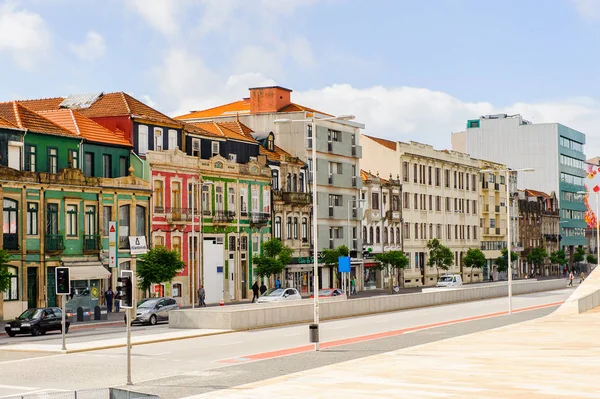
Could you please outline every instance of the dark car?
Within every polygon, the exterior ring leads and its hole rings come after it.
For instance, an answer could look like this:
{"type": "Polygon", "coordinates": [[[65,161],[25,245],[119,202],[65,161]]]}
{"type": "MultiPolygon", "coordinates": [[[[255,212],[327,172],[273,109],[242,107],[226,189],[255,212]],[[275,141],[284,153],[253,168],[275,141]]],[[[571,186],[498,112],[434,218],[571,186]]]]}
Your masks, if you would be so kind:
{"type": "MultiPolygon", "coordinates": [[[[146,298],[141,300],[137,303],[136,316],[132,323],[137,323],[153,325],[160,321],[168,321],[169,317],[168,314],[171,310],[175,310],[179,309],[179,306],[175,299],[171,298],[146,298]]],[[[126,315],[124,319],[126,323],[126,315]]]]}
{"type": "MultiPolygon", "coordinates": [[[[11,337],[13,337],[17,334],[30,334],[34,336],[42,335],[49,331],[62,331],[62,312],[60,308],[53,307],[51,308],[32,308],[27,310],[14,320],[6,323],[5,328],[6,333],[11,337]]],[[[65,317],[65,333],[67,333],[70,325],[68,317],[65,317]]]]}

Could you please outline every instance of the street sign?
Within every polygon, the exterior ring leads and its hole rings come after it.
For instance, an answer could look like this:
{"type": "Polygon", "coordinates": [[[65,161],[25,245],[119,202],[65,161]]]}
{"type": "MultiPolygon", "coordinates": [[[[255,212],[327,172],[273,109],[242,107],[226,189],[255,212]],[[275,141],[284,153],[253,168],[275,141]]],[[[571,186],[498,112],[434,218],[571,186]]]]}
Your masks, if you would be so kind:
{"type": "Polygon", "coordinates": [[[146,238],[145,236],[129,236],[130,248],[130,252],[132,255],[135,254],[143,254],[147,253],[147,249],[146,238]]]}
{"type": "Polygon", "coordinates": [[[350,257],[349,257],[342,256],[338,257],[338,272],[345,273],[349,273],[351,270],[351,266],[350,257]]]}
{"type": "Polygon", "coordinates": [[[113,268],[117,266],[117,255],[116,232],[116,221],[110,221],[109,224],[109,268],[113,268]]]}

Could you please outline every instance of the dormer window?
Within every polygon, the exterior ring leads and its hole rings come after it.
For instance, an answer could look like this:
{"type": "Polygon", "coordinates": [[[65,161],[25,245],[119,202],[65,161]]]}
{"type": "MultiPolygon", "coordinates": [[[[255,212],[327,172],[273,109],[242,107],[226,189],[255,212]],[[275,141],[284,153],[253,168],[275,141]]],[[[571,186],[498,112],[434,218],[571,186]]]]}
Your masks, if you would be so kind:
{"type": "Polygon", "coordinates": [[[274,151],[274,136],[272,132],[268,135],[267,142],[267,149],[270,151],[274,151]]]}
{"type": "Polygon", "coordinates": [[[211,154],[212,156],[219,155],[220,151],[220,147],[219,142],[212,142],[211,149],[211,154]]]}

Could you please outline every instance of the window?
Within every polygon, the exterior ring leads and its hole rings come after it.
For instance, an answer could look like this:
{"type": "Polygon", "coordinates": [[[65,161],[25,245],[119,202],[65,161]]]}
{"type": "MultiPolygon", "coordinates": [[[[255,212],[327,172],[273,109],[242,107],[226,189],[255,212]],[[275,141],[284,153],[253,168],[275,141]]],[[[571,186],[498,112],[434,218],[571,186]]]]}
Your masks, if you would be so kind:
{"type": "Polygon", "coordinates": [[[390,229],[390,241],[389,239],[390,244],[393,244],[395,242],[394,237],[394,229],[392,226],[390,229]]]}
{"type": "Polygon", "coordinates": [[[379,201],[379,193],[374,193],[376,192],[372,193],[372,203],[371,205],[372,209],[377,210],[378,210],[380,206],[379,201]]]}
{"type": "Polygon", "coordinates": [[[14,250],[18,249],[18,202],[14,200],[5,198],[3,202],[3,215],[4,219],[3,224],[3,232],[4,236],[3,241],[4,244],[3,249],[10,249],[14,250]]]}
{"type": "Polygon", "coordinates": [[[85,208],[85,231],[87,235],[96,235],[97,233],[96,222],[96,207],[91,205],[87,205],[85,208]]]}
{"type": "Polygon", "coordinates": [[[404,236],[406,239],[410,239],[410,224],[407,222],[405,222],[404,225],[404,236]]]}
{"type": "Polygon", "coordinates": [[[242,236],[240,242],[240,250],[242,251],[246,251],[248,247],[248,237],[246,236],[242,236]]]}
{"type": "Polygon", "coordinates": [[[373,227],[370,227],[369,230],[369,243],[372,244],[373,244],[374,240],[374,236],[373,227]]]}
{"type": "Polygon", "coordinates": [[[18,300],[18,270],[14,267],[8,266],[9,283],[6,291],[4,291],[4,301],[13,301],[18,300]]]}
{"type": "Polygon", "coordinates": [[[454,171],[454,184],[453,186],[456,190],[457,186],[457,171],[454,171]]]}
{"type": "Polygon", "coordinates": [[[429,210],[433,210],[433,196],[431,195],[429,195],[429,210]]]}
{"type": "Polygon", "coordinates": [[[446,211],[449,212],[451,211],[451,199],[450,197],[446,197],[446,211]]]}
{"type": "Polygon", "coordinates": [[[293,237],[296,241],[298,238],[298,218],[296,217],[294,217],[293,228],[293,237]]]}
{"type": "Polygon", "coordinates": [[[177,236],[173,236],[172,239],[172,250],[178,252],[180,259],[182,254],[181,247],[181,237],[177,236]]]}
{"type": "Polygon", "coordinates": [[[66,222],[67,236],[74,237],[78,236],[78,220],[77,205],[69,204],[66,207],[67,218],[66,222]]]}
{"type": "Polygon", "coordinates": [[[172,129],[169,129],[168,132],[168,148],[169,150],[173,149],[178,148],[178,142],[177,131],[172,129]]]}
{"type": "Polygon", "coordinates": [[[136,216],[135,214],[136,220],[136,236],[145,236],[146,234],[146,209],[145,207],[140,205],[136,205],[136,216]]]}
{"type": "Polygon", "coordinates": [[[356,187],[356,165],[353,164],[352,167],[352,187],[356,187]]]}
{"type": "Polygon", "coordinates": [[[211,144],[211,156],[219,155],[220,151],[220,143],[215,141],[214,140],[211,144]]]}
{"type": "Polygon", "coordinates": [[[436,196],[436,211],[441,211],[441,196],[436,196]]]}
{"type": "Polygon", "coordinates": [[[271,133],[268,137],[267,142],[267,149],[270,151],[274,151],[274,138],[272,134],[271,133]]]}
{"type": "Polygon", "coordinates": [[[154,128],[154,150],[157,151],[162,151],[163,149],[164,142],[163,133],[163,129],[161,128],[154,128]]]}
{"type": "Polygon", "coordinates": [[[416,192],[414,195],[414,209],[418,209],[418,200],[419,196],[416,192]]]}
{"type": "Polygon", "coordinates": [[[403,181],[405,182],[409,182],[409,163],[407,162],[403,162],[403,170],[402,168],[403,174],[403,181]]]}
{"type": "Polygon", "coordinates": [[[109,223],[111,220],[112,210],[111,206],[103,206],[103,233],[104,237],[109,235],[109,223]]]}
{"type": "Polygon", "coordinates": [[[448,188],[450,187],[450,170],[446,169],[444,170],[445,180],[444,178],[445,187],[448,188]]]}
{"type": "Polygon", "coordinates": [[[174,283],[172,287],[172,296],[175,297],[181,297],[182,295],[182,284],[178,283],[174,283]]]}
{"type": "Polygon", "coordinates": [[[121,156],[119,159],[119,177],[123,177],[128,175],[128,161],[127,157],[125,157],[121,156]]]}
{"type": "Polygon", "coordinates": [[[307,242],[308,241],[307,232],[308,231],[307,218],[302,218],[302,240],[303,242],[307,242]]]}
{"type": "Polygon", "coordinates": [[[69,149],[68,152],[69,159],[72,168],[77,169],[79,168],[79,161],[78,154],[78,150],[74,149],[69,149]]]}
{"type": "Polygon", "coordinates": [[[328,130],[328,135],[329,141],[341,142],[341,132],[336,130],[328,130]]]}
{"type": "Polygon", "coordinates": [[[84,173],[89,176],[95,176],[94,169],[94,154],[87,151],[84,155],[84,164],[85,162],[84,169],[84,173]]]}
{"type": "Polygon", "coordinates": [[[428,168],[428,185],[433,185],[432,174],[433,174],[432,172],[432,168],[430,165],[428,168]]]}
{"type": "Polygon", "coordinates": [[[307,148],[310,149],[312,148],[312,125],[308,124],[307,127],[306,134],[307,148]]]}
{"type": "Polygon", "coordinates": [[[140,155],[144,155],[147,153],[148,149],[148,144],[149,140],[148,133],[148,126],[144,125],[139,125],[138,128],[138,152],[140,155]]]}
{"type": "Polygon", "coordinates": [[[129,235],[130,221],[130,205],[123,205],[119,207],[119,224],[118,228],[119,244],[119,249],[129,249],[129,242],[128,238],[130,234],[129,235]]]}
{"type": "Polygon", "coordinates": [[[275,227],[274,232],[275,238],[282,240],[281,239],[281,225],[282,221],[280,216],[277,216],[275,219],[275,227]]]}
{"type": "Polygon", "coordinates": [[[247,205],[246,201],[247,199],[246,192],[246,188],[240,188],[240,204],[241,208],[240,210],[243,217],[247,212],[247,205]]]}
{"type": "Polygon", "coordinates": [[[302,171],[299,175],[299,191],[301,192],[305,192],[305,185],[304,178],[304,174],[302,171]]]}
{"type": "Polygon", "coordinates": [[[342,196],[340,195],[330,194],[329,197],[329,206],[341,206],[342,200],[342,196]]]}
{"type": "Polygon", "coordinates": [[[235,198],[236,200],[235,194],[235,190],[233,187],[229,187],[228,190],[228,207],[229,211],[234,212],[236,211],[235,198]]]}
{"type": "Polygon", "coordinates": [[[154,183],[154,200],[155,212],[159,213],[163,213],[164,211],[164,184],[162,180],[155,180],[154,183]]]}
{"type": "Polygon", "coordinates": [[[103,154],[103,177],[106,178],[111,178],[112,176],[112,159],[111,155],[105,154],[103,154]]]}
{"type": "Polygon", "coordinates": [[[215,211],[217,212],[222,211],[224,210],[223,187],[219,186],[215,186],[215,211]]]}
{"type": "Polygon", "coordinates": [[[292,239],[292,218],[290,217],[287,218],[286,231],[286,235],[287,239],[292,239]]]}
{"type": "Polygon", "coordinates": [[[399,211],[400,209],[400,199],[399,195],[393,194],[392,197],[392,210],[395,211],[399,211]]]}
{"type": "Polygon", "coordinates": [[[403,195],[403,205],[404,209],[409,209],[410,207],[410,193],[406,192],[404,192],[403,195]]]}
{"type": "Polygon", "coordinates": [[[25,171],[37,172],[37,160],[36,147],[32,145],[25,145],[25,163],[24,167],[25,171]]]}
{"type": "Polygon", "coordinates": [[[466,184],[465,190],[466,189],[468,192],[469,188],[469,182],[470,178],[468,173],[467,172],[465,180],[466,184]]]}
{"type": "Polygon", "coordinates": [[[48,173],[57,173],[58,171],[58,149],[49,147],[48,150],[48,173]]]}
{"type": "Polygon", "coordinates": [[[206,185],[202,185],[202,206],[203,214],[205,215],[209,215],[211,214],[210,193],[210,187],[206,185]]]}
{"type": "Polygon", "coordinates": [[[435,171],[435,186],[439,187],[441,184],[441,170],[440,168],[436,168],[435,171]]]}
{"type": "Polygon", "coordinates": [[[418,182],[418,166],[419,165],[415,164],[413,166],[413,182],[416,183],[418,182]]]}
{"type": "Polygon", "coordinates": [[[270,213],[270,202],[271,200],[270,191],[266,189],[264,190],[263,191],[263,213],[270,213]]]}
{"type": "Polygon", "coordinates": [[[259,198],[258,189],[254,188],[253,187],[251,192],[252,194],[252,212],[258,212],[259,208],[259,198]]]}
{"type": "Polygon", "coordinates": [[[329,162],[329,174],[341,174],[343,173],[342,168],[342,163],[334,162],[329,162]]]}
{"type": "Polygon", "coordinates": [[[181,208],[181,183],[179,182],[171,182],[172,185],[171,190],[171,207],[174,208],[181,208]]]}
{"type": "Polygon", "coordinates": [[[28,202],[27,205],[27,235],[38,235],[38,203],[28,202]]]}
{"type": "Polygon", "coordinates": [[[414,233],[415,239],[419,239],[419,225],[420,224],[416,223],[414,225],[414,233]]]}
{"type": "Polygon", "coordinates": [[[386,245],[388,244],[388,231],[386,227],[383,227],[383,244],[386,245]]]}
{"type": "Polygon", "coordinates": [[[253,243],[253,251],[254,253],[258,253],[259,251],[259,238],[256,234],[252,239],[253,243]]]}
{"type": "Polygon", "coordinates": [[[273,169],[272,172],[272,189],[275,190],[279,190],[279,170],[277,169],[273,169]]]}

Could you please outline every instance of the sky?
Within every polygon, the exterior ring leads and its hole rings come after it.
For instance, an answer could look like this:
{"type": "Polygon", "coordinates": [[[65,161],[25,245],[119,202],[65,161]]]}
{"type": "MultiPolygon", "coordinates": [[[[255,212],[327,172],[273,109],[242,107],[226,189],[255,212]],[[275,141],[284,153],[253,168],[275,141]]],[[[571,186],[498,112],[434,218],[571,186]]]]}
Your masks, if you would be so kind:
{"type": "Polygon", "coordinates": [[[248,97],[248,87],[277,84],[292,89],[292,101],[332,114],[351,114],[366,125],[366,134],[402,141],[421,141],[439,149],[450,148],[450,133],[464,129],[467,120],[494,113],[518,114],[535,123],[559,122],[587,134],[586,157],[600,156],[600,82],[598,78],[600,25],[600,0],[585,0],[183,0],[0,0],[0,101],[63,96],[75,93],[125,91],[172,117],[248,97]]]}

